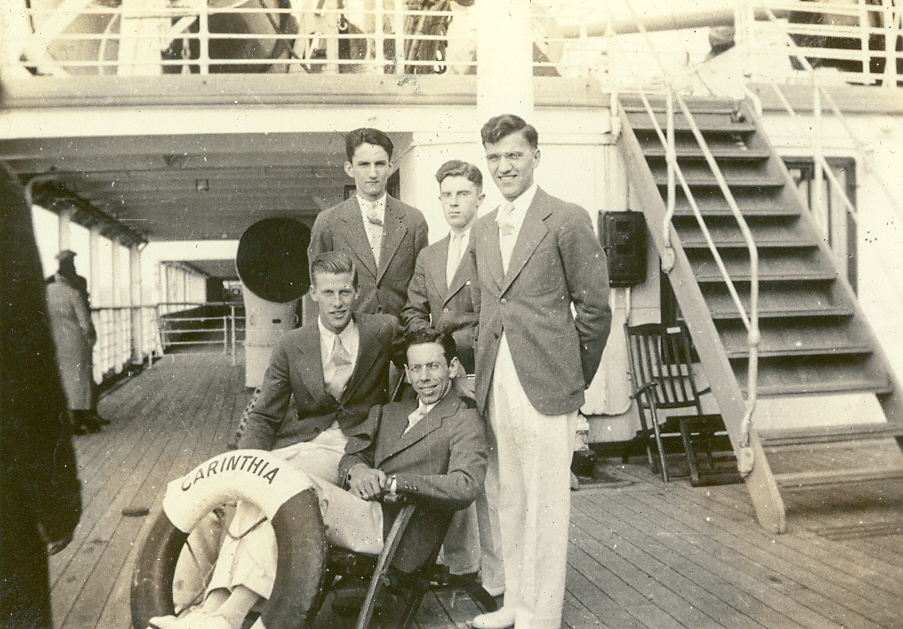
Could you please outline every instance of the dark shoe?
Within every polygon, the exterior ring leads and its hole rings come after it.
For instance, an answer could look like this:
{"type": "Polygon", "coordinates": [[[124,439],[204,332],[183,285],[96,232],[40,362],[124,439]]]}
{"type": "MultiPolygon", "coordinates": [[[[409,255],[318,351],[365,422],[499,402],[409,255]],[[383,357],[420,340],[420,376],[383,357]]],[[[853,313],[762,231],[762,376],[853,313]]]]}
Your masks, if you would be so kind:
{"type": "Polygon", "coordinates": [[[95,412],[93,410],[91,413],[91,421],[101,426],[106,426],[111,424],[110,420],[102,417],[95,412]]]}
{"type": "Polygon", "coordinates": [[[98,433],[102,431],[102,427],[99,423],[89,420],[82,426],[90,433],[98,433]]]}
{"type": "Polygon", "coordinates": [[[480,585],[467,591],[467,593],[476,604],[480,608],[486,613],[496,612],[501,606],[501,602],[502,596],[494,597],[480,585]]]}
{"type": "Polygon", "coordinates": [[[447,586],[455,589],[467,591],[477,587],[480,587],[481,583],[477,572],[458,575],[454,574],[448,574],[447,586]]]}
{"type": "MultiPolygon", "coordinates": [[[[367,587],[361,588],[348,588],[338,589],[334,591],[332,606],[333,613],[346,616],[359,614],[366,598],[367,587]]],[[[378,596],[375,609],[376,614],[387,615],[400,609],[401,599],[399,595],[384,587],[378,596]]]]}
{"type": "Polygon", "coordinates": [[[88,430],[84,425],[78,424],[71,424],[71,430],[72,434],[77,435],[83,435],[87,434],[88,430]]]}

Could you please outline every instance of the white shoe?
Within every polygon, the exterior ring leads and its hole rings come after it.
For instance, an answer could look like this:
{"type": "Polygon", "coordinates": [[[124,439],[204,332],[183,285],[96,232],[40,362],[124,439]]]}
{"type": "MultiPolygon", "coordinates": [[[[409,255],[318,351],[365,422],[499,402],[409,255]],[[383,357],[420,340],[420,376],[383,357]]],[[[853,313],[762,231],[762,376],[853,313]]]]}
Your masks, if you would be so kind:
{"type": "Polygon", "coordinates": [[[173,615],[169,615],[167,616],[152,617],[148,623],[148,629],[176,629],[179,618],[173,615]]]}
{"type": "Polygon", "coordinates": [[[515,615],[513,607],[504,606],[496,611],[476,616],[472,622],[473,629],[506,629],[514,627],[515,615]]]}

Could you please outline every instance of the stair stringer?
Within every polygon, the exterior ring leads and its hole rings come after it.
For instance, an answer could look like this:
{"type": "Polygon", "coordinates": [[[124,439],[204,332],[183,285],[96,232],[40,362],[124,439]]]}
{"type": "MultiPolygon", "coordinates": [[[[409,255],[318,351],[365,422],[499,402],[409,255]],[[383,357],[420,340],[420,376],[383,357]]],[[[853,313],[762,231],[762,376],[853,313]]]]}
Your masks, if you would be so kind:
{"type": "MultiPolygon", "coordinates": [[[[746,402],[708,308],[673,224],[668,226],[676,263],[668,276],[694,343],[735,452],[739,449],[742,421],[746,411],[746,402]]],[[[667,209],[625,112],[622,107],[620,113],[622,131],[619,146],[635,194],[639,200],[656,249],[661,255],[665,248],[662,226],[667,209]]],[[[774,533],[784,533],[786,526],[784,503],[757,436],[750,435],[755,458],[755,466],[745,481],[760,524],[774,533]]]]}

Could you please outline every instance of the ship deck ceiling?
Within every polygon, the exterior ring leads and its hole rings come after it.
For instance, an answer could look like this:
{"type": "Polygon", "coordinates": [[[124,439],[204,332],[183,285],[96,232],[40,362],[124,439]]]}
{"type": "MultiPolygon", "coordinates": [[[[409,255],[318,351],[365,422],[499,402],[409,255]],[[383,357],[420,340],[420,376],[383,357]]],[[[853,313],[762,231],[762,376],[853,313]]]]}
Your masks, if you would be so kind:
{"type": "MultiPolygon", "coordinates": [[[[903,627],[898,605],[903,595],[903,487],[876,484],[869,493],[854,495],[832,490],[832,507],[827,507],[824,494],[808,492],[789,502],[788,534],[773,536],[758,525],[743,485],[693,488],[683,478],[666,484],[648,471],[643,458],[632,458],[625,466],[618,457],[597,468],[597,481],[573,492],[564,621],[567,628],[706,629],[848,628],[869,629],[903,627]]],[[[233,366],[225,354],[169,356],[107,393],[100,402],[101,413],[113,422],[102,433],[75,437],[85,509],[71,546],[51,559],[53,603],[57,626],[66,629],[126,629],[130,627],[129,586],[139,544],[159,511],[166,483],[222,450],[249,397],[241,365],[233,366]],[[125,517],[122,510],[148,507],[148,517],[125,517]]],[[[439,588],[430,592],[415,621],[421,629],[462,628],[479,610],[465,594],[439,588]]],[[[317,627],[353,627],[352,620],[330,617],[328,601],[317,627]]]]}

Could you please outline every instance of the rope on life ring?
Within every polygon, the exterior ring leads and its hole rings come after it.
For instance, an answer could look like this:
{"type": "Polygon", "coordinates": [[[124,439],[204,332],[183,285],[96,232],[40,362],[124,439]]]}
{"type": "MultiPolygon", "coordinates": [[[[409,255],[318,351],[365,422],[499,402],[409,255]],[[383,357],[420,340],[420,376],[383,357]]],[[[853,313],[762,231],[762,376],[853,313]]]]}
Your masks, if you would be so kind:
{"type": "Polygon", "coordinates": [[[260,450],[234,450],[209,459],[181,478],[170,482],[163,500],[163,510],[141,546],[133,573],[131,592],[132,622],[134,629],[146,629],[150,617],[174,614],[172,591],[175,566],[189,533],[200,520],[215,508],[237,500],[252,502],[265,514],[272,524],[277,542],[277,570],[272,594],[263,609],[260,619],[267,629],[301,629],[305,624],[312,601],[316,595],[328,548],[317,496],[306,476],[287,465],[285,461],[269,452],[260,450]]]}

